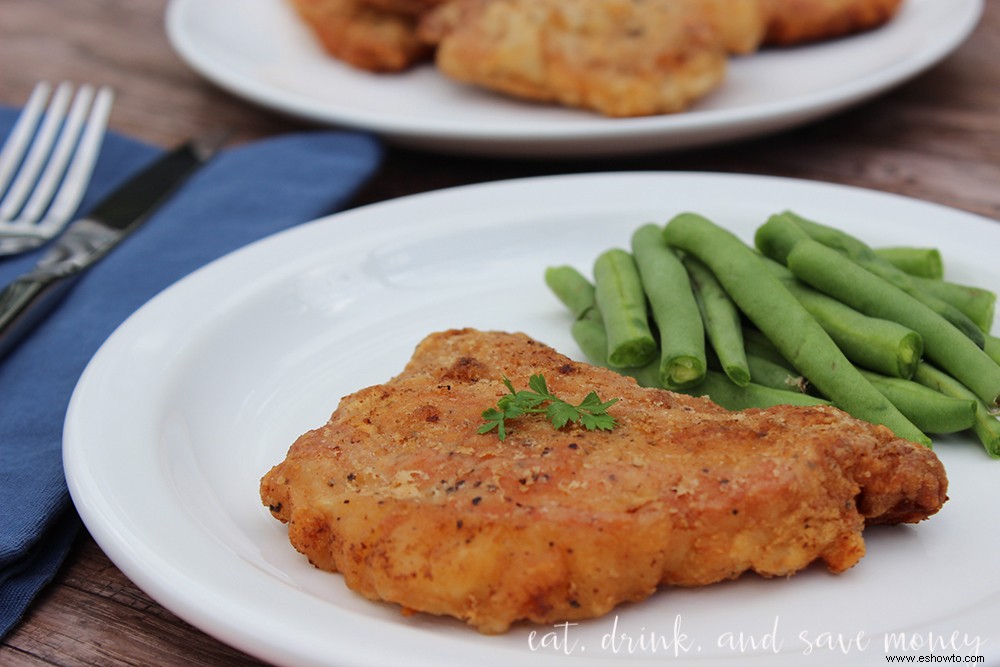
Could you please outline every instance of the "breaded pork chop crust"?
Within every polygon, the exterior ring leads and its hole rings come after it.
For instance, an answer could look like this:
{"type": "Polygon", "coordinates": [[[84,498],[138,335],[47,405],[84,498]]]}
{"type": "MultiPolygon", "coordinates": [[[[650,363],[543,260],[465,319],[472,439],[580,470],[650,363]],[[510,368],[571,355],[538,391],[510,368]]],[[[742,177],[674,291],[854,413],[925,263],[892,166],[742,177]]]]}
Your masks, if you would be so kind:
{"type": "Polygon", "coordinates": [[[416,36],[417,19],[412,15],[388,11],[361,0],[291,0],[291,3],[326,51],[331,55],[357,68],[374,72],[396,72],[407,68],[416,63],[431,58],[431,48],[416,36]]]}
{"type": "Polygon", "coordinates": [[[769,18],[764,41],[765,45],[786,46],[836,38],[877,28],[888,23],[898,12],[904,0],[758,0],[764,7],[769,18]]]}
{"type": "Polygon", "coordinates": [[[406,610],[458,617],[486,633],[500,633],[520,619],[546,623],[599,616],[622,602],[644,599],[662,585],[696,586],[733,578],[750,569],[764,576],[789,575],[819,558],[835,573],[853,566],[864,554],[864,523],[916,522],[936,512],[946,499],[947,476],[935,453],[831,408],[778,408],[730,413],[707,400],[642,387],[614,372],[573,361],[523,334],[455,330],[429,335],[402,373],[388,382],[345,396],[327,424],[300,437],[261,482],[261,498],[276,518],[288,524],[290,542],[318,568],[343,573],[347,585],[368,598],[398,603],[406,610]],[[476,433],[483,411],[504,394],[503,375],[521,389],[539,371],[553,392],[577,403],[590,391],[621,400],[610,410],[620,424],[611,432],[589,432],[575,425],[559,431],[539,416],[516,420],[506,441],[476,433]]]}
{"type": "Polygon", "coordinates": [[[423,38],[437,43],[436,63],[440,71],[451,78],[523,98],[596,110],[608,116],[632,116],[679,111],[717,86],[725,74],[726,54],[720,39],[704,17],[698,0],[643,1],[635,0],[457,0],[423,19],[420,31],[423,38]]]}

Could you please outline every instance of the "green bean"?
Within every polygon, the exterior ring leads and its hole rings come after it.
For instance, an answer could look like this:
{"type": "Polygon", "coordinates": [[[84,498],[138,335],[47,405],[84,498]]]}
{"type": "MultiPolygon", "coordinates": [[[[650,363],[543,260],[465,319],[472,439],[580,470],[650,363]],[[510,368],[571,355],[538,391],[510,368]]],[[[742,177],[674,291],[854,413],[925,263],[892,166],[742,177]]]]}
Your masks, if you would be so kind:
{"type": "MultiPolygon", "coordinates": [[[[694,396],[707,396],[719,405],[731,410],[738,410],[750,408],[763,408],[779,405],[830,405],[829,401],[797,392],[776,389],[752,383],[742,387],[735,385],[722,373],[708,371],[700,384],[677,391],[694,396]]],[[[577,320],[572,327],[573,337],[591,364],[608,368],[606,335],[598,313],[597,318],[577,320]]],[[[615,370],[636,379],[638,384],[643,387],[660,388],[659,361],[655,360],[642,367],[615,370]]]]}
{"type": "MultiPolygon", "coordinates": [[[[571,328],[572,336],[591,364],[607,367],[607,338],[602,316],[596,305],[594,285],[574,268],[565,266],[547,269],[545,275],[546,282],[552,290],[574,314],[578,314],[571,328]]],[[[644,366],[631,369],[622,369],[626,374],[636,378],[641,386],[660,386],[658,362],[654,361],[644,366]]]]}
{"type": "Polygon", "coordinates": [[[917,367],[913,380],[951,397],[973,399],[976,404],[975,422],[972,428],[987,452],[992,458],[1000,459],[1000,422],[989,407],[964,385],[946,373],[926,363],[922,363],[917,367]]]}
{"type": "Polygon", "coordinates": [[[984,350],[988,356],[998,364],[1000,364],[1000,338],[992,335],[986,335],[984,350]]]}
{"type": "Polygon", "coordinates": [[[708,371],[704,380],[698,386],[684,389],[680,392],[695,396],[707,396],[715,403],[729,410],[741,410],[751,408],[766,408],[778,405],[812,406],[819,405],[830,405],[829,401],[797,392],[778,389],[757,384],[752,382],[742,387],[736,385],[729,380],[725,374],[713,371],[708,371]]]}
{"type": "Polygon", "coordinates": [[[971,428],[975,422],[977,400],[947,396],[915,381],[886,376],[866,371],[861,372],[871,384],[888,398],[908,418],[924,432],[936,434],[953,433],[971,428]]]}
{"type": "Polygon", "coordinates": [[[602,313],[608,338],[608,363],[615,368],[643,366],[656,356],[657,346],[649,327],[646,298],[634,260],[630,254],[623,250],[615,248],[604,252],[596,259],[594,267],[596,302],[602,313]]]}
{"type": "Polygon", "coordinates": [[[874,248],[874,252],[879,256],[910,275],[939,280],[943,278],[944,272],[942,256],[939,250],[935,248],[896,247],[874,248]]]}
{"type": "MultiPolygon", "coordinates": [[[[597,314],[595,318],[578,320],[573,323],[571,330],[573,338],[590,363],[594,365],[608,368],[607,357],[607,336],[599,312],[594,310],[597,314]]],[[[618,372],[635,378],[639,385],[645,387],[661,387],[659,368],[659,361],[655,359],[643,366],[631,368],[614,369],[618,372]]]]}
{"type": "Polygon", "coordinates": [[[592,319],[574,320],[571,331],[573,338],[590,363],[597,366],[607,367],[607,338],[602,322],[592,319]]]}
{"type": "Polygon", "coordinates": [[[923,353],[923,340],[916,332],[898,323],[865,315],[839,301],[803,284],[785,267],[771,260],[765,260],[768,267],[785,285],[793,295],[820,324],[850,360],[858,366],[887,375],[906,379],[910,378],[923,353]]]}
{"type": "Polygon", "coordinates": [[[970,319],[983,332],[988,332],[991,328],[995,313],[997,297],[994,292],[982,288],[945,281],[913,276],[909,277],[914,286],[926,294],[946,302],[960,311],[970,319]]]}
{"type": "Polygon", "coordinates": [[[745,315],[766,335],[785,358],[835,404],[857,418],[887,426],[898,436],[929,446],[931,440],[911,423],[880,393],[868,383],[816,321],[768,269],[759,255],[734,235],[699,215],[686,213],[673,218],[666,227],[665,238],[669,244],[695,256],[707,265],[745,315]]]}
{"type": "Polygon", "coordinates": [[[966,385],[987,404],[996,406],[1000,398],[1000,366],[987,356],[985,352],[929,308],[891,283],[868,271],[837,251],[815,241],[809,240],[798,242],[788,256],[788,266],[797,277],[816,288],[871,316],[893,320],[918,332],[923,338],[926,356],[966,385]]]}
{"type": "Polygon", "coordinates": [[[580,318],[586,316],[589,310],[595,307],[595,289],[592,283],[575,268],[568,266],[547,267],[544,276],[545,282],[552,291],[569,309],[575,318],[580,318]]]}
{"type": "Polygon", "coordinates": [[[631,240],[632,253],[659,332],[660,346],[660,373],[664,386],[671,389],[677,389],[697,384],[703,377],[706,369],[705,350],[705,333],[699,308],[694,296],[688,275],[679,257],[663,241],[662,228],[654,224],[645,224],[635,231],[631,240]]]}
{"type": "Polygon", "coordinates": [[[756,329],[748,327],[744,327],[743,332],[746,354],[756,356],[767,360],[774,364],[784,367],[787,369],[794,370],[791,364],[785,359],[774,345],[763,333],[756,329]]]}
{"type": "MultiPolygon", "coordinates": [[[[898,287],[936,312],[950,322],[980,347],[984,344],[983,330],[976,321],[949,301],[955,300],[967,303],[962,289],[942,281],[936,281],[938,288],[947,290],[951,287],[956,287],[954,298],[942,298],[936,294],[929,293],[916,284],[915,279],[880,257],[864,242],[840,230],[809,220],[789,211],[774,217],[792,223],[816,241],[843,253],[860,265],[898,287]]],[[[982,318],[984,313],[976,313],[977,317],[982,318]]],[[[773,221],[769,220],[765,226],[773,221]]]]}
{"type": "Polygon", "coordinates": [[[766,222],[757,228],[754,238],[754,244],[762,254],[783,266],[787,265],[787,256],[798,242],[811,238],[792,217],[788,212],[770,216],[766,222]]]}
{"type": "Polygon", "coordinates": [[[777,389],[802,393],[808,393],[809,383],[803,376],[791,371],[783,365],[777,364],[765,358],[748,353],[746,356],[752,381],[756,384],[777,389]]]}
{"type": "Polygon", "coordinates": [[[683,263],[688,273],[701,314],[708,339],[718,358],[723,370],[730,380],[739,386],[745,386],[751,380],[745,350],[740,313],[738,309],[712,273],[703,263],[691,256],[683,258],[683,263]]]}

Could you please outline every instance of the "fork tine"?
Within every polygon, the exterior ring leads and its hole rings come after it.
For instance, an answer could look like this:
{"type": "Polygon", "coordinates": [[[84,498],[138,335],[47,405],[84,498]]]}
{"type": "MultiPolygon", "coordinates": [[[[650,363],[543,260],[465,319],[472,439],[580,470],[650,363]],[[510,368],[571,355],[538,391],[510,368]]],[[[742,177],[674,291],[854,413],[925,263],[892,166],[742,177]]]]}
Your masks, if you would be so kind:
{"type": "Polygon", "coordinates": [[[13,181],[0,204],[0,257],[19,253],[39,246],[51,238],[71,219],[84,195],[103,143],[114,95],[111,87],[103,86],[95,93],[93,85],[80,86],[67,115],[74,87],[68,82],[60,83],[50,100],[51,85],[44,82],[37,85],[0,154],[0,174],[6,182],[13,181]],[[43,110],[47,100],[49,109],[43,110]]]}
{"type": "Polygon", "coordinates": [[[83,128],[85,117],[94,95],[93,86],[85,85],[79,89],[71,107],[57,142],[29,198],[19,214],[19,219],[33,222],[39,220],[50,202],[55,191],[61,180],[83,128]]]}
{"type": "Polygon", "coordinates": [[[30,141],[40,118],[46,101],[51,91],[51,86],[48,82],[42,81],[35,86],[23,110],[11,131],[0,155],[0,193],[4,192],[22,161],[30,141]]]}
{"type": "Polygon", "coordinates": [[[76,210],[84,194],[99,153],[107,124],[113,97],[112,89],[104,85],[94,96],[93,86],[83,86],[78,95],[66,126],[51,159],[37,185],[35,191],[19,216],[26,224],[35,223],[33,231],[41,237],[49,237],[67,222],[76,210]],[[72,156],[72,163],[66,166],[72,156]]]}
{"type": "Polygon", "coordinates": [[[37,226],[40,234],[49,236],[65,224],[75,212],[85,192],[100,153],[103,140],[108,123],[114,96],[113,90],[107,86],[102,86],[97,92],[72,161],[66,171],[60,187],[45,216],[37,226]]]}
{"type": "Polygon", "coordinates": [[[0,205],[0,220],[11,220],[20,209],[35,183],[37,176],[50,152],[66,112],[72,90],[71,84],[63,82],[57,88],[36,136],[17,176],[0,205]]]}

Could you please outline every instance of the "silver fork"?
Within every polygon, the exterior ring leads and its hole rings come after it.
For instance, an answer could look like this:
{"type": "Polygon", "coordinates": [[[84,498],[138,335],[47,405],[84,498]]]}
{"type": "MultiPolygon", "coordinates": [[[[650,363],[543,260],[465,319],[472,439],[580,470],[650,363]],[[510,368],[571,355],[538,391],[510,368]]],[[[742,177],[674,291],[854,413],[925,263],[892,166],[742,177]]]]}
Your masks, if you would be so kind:
{"type": "Polygon", "coordinates": [[[16,254],[40,246],[61,230],[74,214],[86,190],[102,144],[113,99],[113,91],[106,85],[97,90],[91,85],[81,85],[74,97],[74,86],[66,81],[54,88],[47,81],[37,84],[0,153],[0,245],[0,256],[16,254]]]}

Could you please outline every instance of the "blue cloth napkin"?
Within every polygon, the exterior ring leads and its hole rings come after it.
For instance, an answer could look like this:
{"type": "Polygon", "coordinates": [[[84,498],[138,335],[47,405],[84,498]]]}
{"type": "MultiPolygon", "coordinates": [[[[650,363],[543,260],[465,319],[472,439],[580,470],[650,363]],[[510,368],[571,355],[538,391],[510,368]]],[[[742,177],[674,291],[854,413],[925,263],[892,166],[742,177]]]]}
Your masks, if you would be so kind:
{"type": "MultiPolygon", "coordinates": [[[[62,464],[61,443],[63,420],[73,388],[92,354],[123,320],[158,292],[204,264],[252,241],[339,209],[378,168],[382,156],[380,144],[371,136],[349,132],[315,131],[280,136],[224,151],[194,175],[155,215],[79,280],[67,297],[43,323],[0,362],[0,634],[1,639],[17,624],[32,600],[57,571],[81,525],[68,495],[62,464]]],[[[107,136],[88,192],[80,208],[84,211],[130,175],[162,154],[161,150],[112,133],[107,136]]],[[[43,251],[0,260],[0,287],[30,268],[43,251]]],[[[0,107],[0,137],[5,137],[16,119],[17,110],[0,107]]]]}

